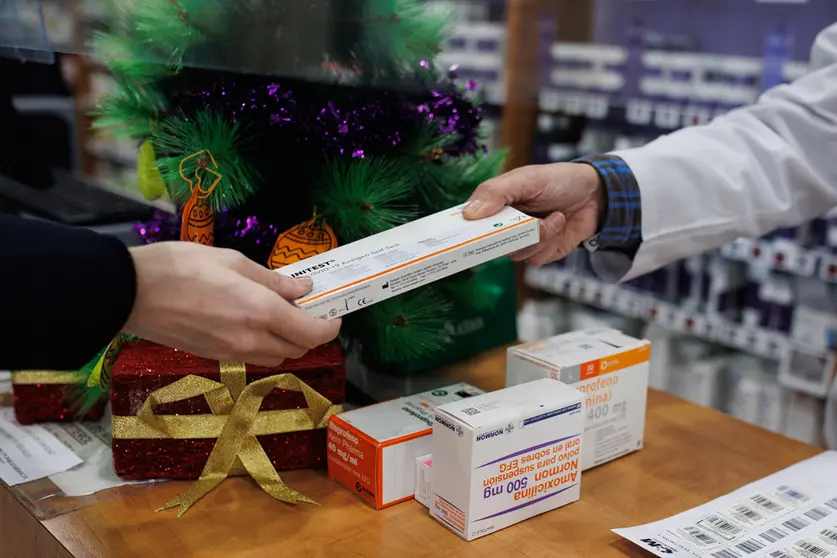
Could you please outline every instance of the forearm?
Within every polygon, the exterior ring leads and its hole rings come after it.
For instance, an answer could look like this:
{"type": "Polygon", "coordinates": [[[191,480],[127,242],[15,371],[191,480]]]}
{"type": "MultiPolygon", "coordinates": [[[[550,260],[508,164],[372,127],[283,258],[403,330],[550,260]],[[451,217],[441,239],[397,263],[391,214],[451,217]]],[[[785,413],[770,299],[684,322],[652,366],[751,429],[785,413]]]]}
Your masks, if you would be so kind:
{"type": "Polygon", "coordinates": [[[128,319],[135,299],[136,279],[133,261],[127,247],[114,238],[98,235],[88,230],[63,227],[38,221],[20,219],[0,214],[0,305],[3,323],[0,339],[0,369],[27,369],[70,370],[80,368],[111,340],[128,319]]]}

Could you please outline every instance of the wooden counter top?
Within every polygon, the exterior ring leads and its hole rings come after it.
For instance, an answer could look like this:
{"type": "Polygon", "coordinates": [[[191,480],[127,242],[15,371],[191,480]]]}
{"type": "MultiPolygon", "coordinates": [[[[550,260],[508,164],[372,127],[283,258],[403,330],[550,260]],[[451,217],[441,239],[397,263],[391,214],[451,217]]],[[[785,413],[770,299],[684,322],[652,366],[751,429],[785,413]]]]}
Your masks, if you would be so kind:
{"type": "MultiPolygon", "coordinates": [[[[117,558],[239,558],[276,557],[401,558],[431,556],[489,558],[648,556],[610,532],[611,528],[626,527],[661,519],[705,502],[822,451],[662,393],[650,393],[644,450],[583,474],[581,501],[467,544],[434,521],[420,504],[410,501],[382,511],[372,510],[350,492],[328,479],[324,471],[298,471],[281,473],[288,485],[317,500],[322,506],[299,505],[294,508],[271,499],[247,478],[229,478],[179,519],[173,510],[158,513],[153,511],[183,489],[184,483],[167,483],[42,522],[34,518],[7,489],[0,490],[0,556],[6,558],[100,557],[117,558]]],[[[503,387],[504,351],[498,351],[452,368],[445,375],[491,390],[503,387]]]]}

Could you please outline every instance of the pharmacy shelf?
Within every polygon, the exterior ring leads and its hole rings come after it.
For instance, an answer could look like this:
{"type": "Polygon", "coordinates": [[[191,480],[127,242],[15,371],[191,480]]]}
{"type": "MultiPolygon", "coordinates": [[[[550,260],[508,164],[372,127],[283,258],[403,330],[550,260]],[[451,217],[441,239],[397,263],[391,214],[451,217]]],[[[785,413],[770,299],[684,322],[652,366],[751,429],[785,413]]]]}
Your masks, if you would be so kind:
{"type": "Polygon", "coordinates": [[[825,397],[831,384],[833,365],[833,357],[819,349],[804,346],[783,333],[765,329],[747,327],[718,315],[710,315],[661,300],[647,293],[625,286],[608,284],[591,277],[582,276],[560,268],[550,267],[538,268],[528,267],[525,272],[525,282],[529,287],[631,318],[655,324],[670,330],[780,363],[780,382],[791,390],[817,397],[825,397]]]}
{"type": "Polygon", "coordinates": [[[809,249],[803,248],[786,241],[766,239],[739,239],[721,248],[720,252],[724,257],[757,265],[803,277],[818,277],[826,282],[837,283],[837,256],[823,250],[809,249]]]}

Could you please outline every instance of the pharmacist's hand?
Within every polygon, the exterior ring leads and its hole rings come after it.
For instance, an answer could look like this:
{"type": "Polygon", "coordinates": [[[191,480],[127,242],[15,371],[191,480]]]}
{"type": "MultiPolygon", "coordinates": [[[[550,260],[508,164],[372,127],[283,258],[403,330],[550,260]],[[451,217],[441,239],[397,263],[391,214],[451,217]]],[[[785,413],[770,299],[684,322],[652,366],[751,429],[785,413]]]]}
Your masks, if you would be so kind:
{"type": "Polygon", "coordinates": [[[338,334],[341,322],[315,319],[290,302],[308,293],[312,287],[311,279],[291,279],[257,264],[237,252],[188,242],[163,242],[131,249],[137,275],[137,293],[132,313],[124,328],[126,332],[166,346],[177,348],[210,359],[240,361],[254,365],[275,366],[287,358],[300,358],[310,349],[333,340],[338,334]]]}
{"type": "Polygon", "coordinates": [[[591,165],[579,163],[559,163],[547,165],[537,165],[518,168],[484,183],[474,191],[464,211],[465,219],[479,219],[492,216],[508,205],[540,219],[540,243],[512,255],[512,259],[538,266],[564,258],[580,245],[598,232],[606,210],[606,194],[597,172],[591,165]]]}

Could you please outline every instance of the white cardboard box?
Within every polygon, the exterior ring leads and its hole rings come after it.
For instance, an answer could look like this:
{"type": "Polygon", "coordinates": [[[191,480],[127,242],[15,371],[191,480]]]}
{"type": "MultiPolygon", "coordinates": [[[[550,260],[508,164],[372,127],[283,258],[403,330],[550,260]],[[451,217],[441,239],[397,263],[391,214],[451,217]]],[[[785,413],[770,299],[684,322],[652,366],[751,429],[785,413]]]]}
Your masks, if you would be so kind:
{"type": "Polygon", "coordinates": [[[460,383],[429,391],[345,412],[330,418],[327,435],[327,463],[329,476],[359,496],[374,507],[380,509],[413,498],[415,491],[415,463],[417,458],[431,453],[431,437],[433,422],[433,411],[438,405],[476,396],[485,392],[466,383],[460,383]]]}
{"type": "Polygon", "coordinates": [[[469,221],[462,216],[463,205],[434,214],[278,269],[279,273],[293,277],[309,276],[315,281],[312,291],[296,301],[297,305],[318,318],[331,319],[342,316],[537,243],[539,239],[539,220],[507,207],[491,218],[469,221]]]}
{"type": "Polygon", "coordinates": [[[436,409],[432,445],[431,485],[433,493],[431,513],[438,521],[467,541],[489,534],[526,519],[578,500],[580,496],[580,456],[584,423],[583,394],[565,384],[549,378],[440,406],[436,409]]]}
{"type": "Polygon", "coordinates": [[[582,471],[642,448],[645,424],[650,353],[650,342],[628,336],[614,329],[597,328],[572,332],[547,339],[510,348],[507,353],[506,386],[514,386],[542,378],[553,378],[574,386],[585,394],[585,442],[583,446],[582,471]]]}
{"type": "Polygon", "coordinates": [[[427,454],[416,459],[415,495],[416,500],[425,507],[429,508],[432,495],[431,478],[432,454],[427,454]]]}

